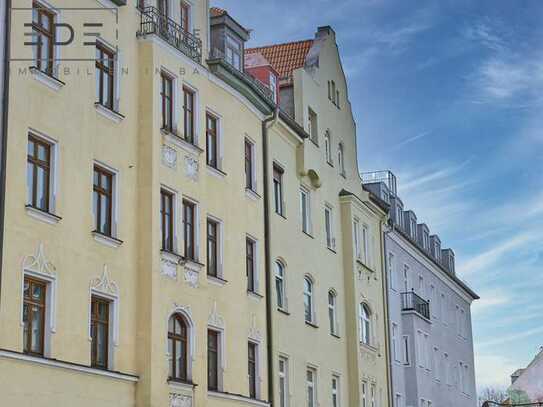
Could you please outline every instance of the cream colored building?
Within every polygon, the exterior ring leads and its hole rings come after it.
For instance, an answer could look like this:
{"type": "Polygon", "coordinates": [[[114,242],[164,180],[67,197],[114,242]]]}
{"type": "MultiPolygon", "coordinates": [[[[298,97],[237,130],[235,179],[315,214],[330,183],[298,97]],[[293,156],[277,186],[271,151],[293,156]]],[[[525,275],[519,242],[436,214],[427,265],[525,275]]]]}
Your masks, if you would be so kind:
{"type": "Polygon", "coordinates": [[[208,0],[129,0],[12,0],[11,9],[9,100],[5,133],[5,199],[0,284],[0,406],[240,406],[365,405],[388,405],[387,358],[381,248],[386,209],[362,188],[357,169],[355,128],[333,30],[322,27],[288,82],[275,87],[246,73],[244,45],[250,33],[223,10],[209,8],[208,0]],[[274,165],[283,171],[281,216],[274,214],[274,165]],[[284,272],[284,302],[280,308],[277,304],[277,264],[284,272]],[[35,45],[24,45],[27,31],[33,29],[35,45]],[[284,112],[275,109],[278,96],[284,112]]]}

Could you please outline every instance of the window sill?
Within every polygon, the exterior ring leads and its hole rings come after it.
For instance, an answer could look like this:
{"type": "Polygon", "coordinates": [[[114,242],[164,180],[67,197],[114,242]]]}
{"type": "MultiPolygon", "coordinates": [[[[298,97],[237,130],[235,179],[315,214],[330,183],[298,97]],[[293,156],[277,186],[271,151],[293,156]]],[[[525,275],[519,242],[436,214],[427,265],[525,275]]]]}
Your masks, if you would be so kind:
{"type": "Polygon", "coordinates": [[[168,385],[175,388],[183,389],[193,391],[197,386],[198,385],[194,383],[189,381],[186,381],[178,379],[168,378],[168,385]]]}
{"type": "Polygon", "coordinates": [[[330,167],[334,168],[334,166],[333,162],[327,161],[327,163],[330,167]]]}
{"type": "Polygon", "coordinates": [[[334,333],[330,333],[331,336],[337,339],[341,339],[341,338],[338,334],[334,333]]]}
{"type": "Polygon", "coordinates": [[[192,270],[199,272],[201,269],[205,267],[205,264],[201,263],[196,259],[186,258],[187,257],[182,257],[181,261],[181,265],[182,265],[191,269],[192,270]]]}
{"type": "Polygon", "coordinates": [[[165,129],[161,129],[161,133],[167,138],[165,139],[186,152],[191,154],[198,155],[202,154],[205,151],[198,146],[187,141],[172,131],[165,129]]]}
{"type": "Polygon", "coordinates": [[[314,323],[309,321],[305,321],[305,323],[306,325],[316,329],[320,328],[319,327],[318,325],[314,323]]]}
{"type": "Polygon", "coordinates": [[[327,249],[331,252],[335,254],[337,254],[337,253],[335,249],[327,246],[327,249]]]}
{"type": "Polygon", "coordinates": [[[347,179],[347,177],[346,172],[341,172],[340,175],[342,177],[345,179],[347,179]]]}
{"type": "Polygon", "coordinates": [[[183,259],[183,257],[179,254],[174,252],[163,250],[161,250],[161,258],[167,261],[169,261],[173,262],[177,264],[180,264],[183,259]]]}
{"type": "Polygon", "coordinates": [[[219,277],[207,275],[208,282],[214,285],[219,286],[224,286],[229,282],[219,277]]]}
{"type": "Polygon", "coordinates": [[[94,237],[95,240],[100,243],[112,248],[116,248],[120,247],[123,243],[123,241],[110,236],[105,235],[97,231],[93,231],[92,233],[94,237]]]}
{"type": "Polygon", "coordinates": [[[264,298],[263,296],[256,292],[247,290],[247,293],[248,297],[255,299],[260,301],[260,300],[264,298]]]}
{"type": "Polygon", "coordinates": [[[30,71],[34,79],[39,82],[43,84],[52,90],[58,92],[65,84],[64,82],[52,76],[51,75],[40,70],[36,67],[30,67],[30,71]]]}
{"type": "Polygon", "coordinates": [[[276,211],[275,214],[284,220],[287,220],[287,217],[283,214],[276,211]]]}
{"type": "Polygon", "coordinates": [[[277,311],[287,316],[288,316],[292,315],[286,310],[281,308],[277,308],[277,311]]]}
{"type": "Polygon", "coordinates": [[[261,197],[256,191],[255,191],[249,188],[246,188],[245,191],[248,198],[253,200],[256,201],[262,198],[261,197]]]}
{"type": "Polygon", "coordinates": [[[361,348],[365,349],[374,353],[377,353],[378,351],[378,350],[375,346],[359,341],[359,344],[361,348]]]}
{"type": "Polygon", "coordinates": [[[212,175],[214,176],[222,179],[226,177],[227,175],[227,174],[218,168],[212,166],[208,164],[207,167],[208,172],[212,175]]]}
{"type": "Polygon", "coordinates": [[[212,390],[208,390],[208,397],[211,398],[223,399],[236,401],[244,404],[251,405],[257,407],[269,407],[271,404],[265,401],[247,397],[242,395],[212,390]]]}
{"type": "Polygon", "coordinates": [[[125,116],[103,105],[98,102],[95,102],[95,106],[97,113],[110,120],[117,124],[121,123],[125,116]]]}
{"type": "Polygon", "coordinates": [[[312,239],[314,239],[314,236],[307,232],[302,230],[302,233],[306,236],[312,239]]]}
{"type": "Polygon", "coordinates": [[[28,204],[25,208],[28,215],[36,219],[45,223],[53,225],[58,223],[62,218],[53,214],[49,212],[43,211],[34,207],[28,204]]]}

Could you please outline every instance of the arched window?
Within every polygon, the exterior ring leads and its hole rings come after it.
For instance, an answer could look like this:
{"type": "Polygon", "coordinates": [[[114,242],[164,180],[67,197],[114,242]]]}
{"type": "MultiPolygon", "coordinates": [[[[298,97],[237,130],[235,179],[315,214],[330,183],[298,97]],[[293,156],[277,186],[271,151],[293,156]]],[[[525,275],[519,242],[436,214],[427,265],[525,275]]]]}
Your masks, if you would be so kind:
{"type": "Polygon", "coordinates": [[[331,164],[332,162],[331,143],[331,137],[330,132],[328,129],[325,134],[325,153],[326,161],[331,164]]]}
{"type": "Polygon", "coordinates": [[[286,309],[286,305],[285,282],[285,269],[284,265],[280,262],[276,260],[275,267],[276,296],[277,300],[277,307],[282,310],[286,309]]]}
{"type": "Polygon", "coordinates": [[[361,303],[359,312],[360,326],[360,341],[367,345],[371,345],[371,313],[369,309],[365,304],[361,303]]]}
{"type": "Polygon", "coordinates": [[[336,304],[336,295],[334,291],[330,290],[328,294],[328,309],[329,315],[330,333],[333,335],[337,335],[337,327],[336,304]]]}
{"type": "Polygon", "coordinates": [[[340,143],[338,149],[338,165],[340,173],[340,174],[345,175],[344,155],[344,148],[342,143],[340,143]]]}
{"type": "Polygon", "coordinates": [[[309,323],[314,323],[314,310],[313,287],[313,282],[307,275],[304,279],[304,301],[305,321],[309,323]]]}
{"type": "Polygon", "coordinates": [[[170,379],[184,381],[188,381],[188,357],[189,335],[189,329],[184,317],[179,314],[175,314],[170,318],[168,326],[168,351],[170,356],[169,375],[170,379]]]}

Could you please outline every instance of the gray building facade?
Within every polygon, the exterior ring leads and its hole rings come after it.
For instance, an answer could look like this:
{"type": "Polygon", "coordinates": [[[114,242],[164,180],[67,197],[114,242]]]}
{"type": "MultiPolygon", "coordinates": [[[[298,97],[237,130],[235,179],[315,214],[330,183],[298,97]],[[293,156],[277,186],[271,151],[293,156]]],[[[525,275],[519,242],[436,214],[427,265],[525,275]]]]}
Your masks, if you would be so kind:
{"type": "Polygon", "coordinates": [[[387,272],[387,299],[389,310],[392,394],[394,407],[475,407],[477,403],[474,368],[474,358],[470,307],[473,301],[479,298],[467,285],[456,276],[454,253],[451,249],[442,249],[440,237],[431,233],[427,225],[418,221],[415,211],[405,209],[397,191],[396,178],[390,171],[364,174],[364,187],[390,205],[390,216],[389,227],[385,234],[385,249],[387,272]]]}

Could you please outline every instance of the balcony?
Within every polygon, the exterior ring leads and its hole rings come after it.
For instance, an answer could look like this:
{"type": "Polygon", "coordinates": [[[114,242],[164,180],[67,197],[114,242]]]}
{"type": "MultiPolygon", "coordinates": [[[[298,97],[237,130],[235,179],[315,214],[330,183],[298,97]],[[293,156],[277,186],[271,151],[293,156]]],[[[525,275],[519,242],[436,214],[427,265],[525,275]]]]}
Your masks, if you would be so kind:
{"type": "Polygon", "coordinates": [[[159,12],[157,8],[153,7],[146,7],[140,11],[141,15],[140,29],[137,34],[138,37],[144,37],[148,35],[156,35],[172,46],[177,49],[197,63],[201,63],[202,59],[202,41],[194,35],[184,30],[178,23],[159,12]]]}
{"type": "Polygon", "coordinates": [[[392,194],[393,196],[397,196],[397,182],[396,177],[391,171],[385,170],[383,171],[377,171],[371,172],[361,173],[362,181],[365,184],[384,183],[392,194]]]}
{"type": "Polygon", "coordinates": [[[402,311],[413,311],[417,313],[425,319],[430,320],[430,305],[429,301],[426,301],[412,291],[413,292],[407,292],[401,293],[402,303],[402,311]]]}

